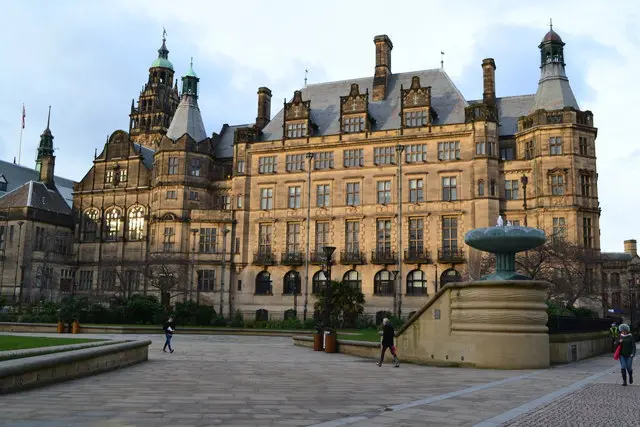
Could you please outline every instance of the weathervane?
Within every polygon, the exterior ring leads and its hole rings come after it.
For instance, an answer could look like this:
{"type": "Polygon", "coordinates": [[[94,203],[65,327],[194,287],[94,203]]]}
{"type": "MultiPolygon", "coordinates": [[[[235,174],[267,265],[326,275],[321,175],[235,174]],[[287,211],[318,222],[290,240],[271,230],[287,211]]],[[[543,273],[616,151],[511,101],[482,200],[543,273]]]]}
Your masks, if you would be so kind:
{"type": "Polygon", "coordinates": [[[167,33],[165,28],[163,26],[163,40],[166,40],[166,37],[167,33]]]}

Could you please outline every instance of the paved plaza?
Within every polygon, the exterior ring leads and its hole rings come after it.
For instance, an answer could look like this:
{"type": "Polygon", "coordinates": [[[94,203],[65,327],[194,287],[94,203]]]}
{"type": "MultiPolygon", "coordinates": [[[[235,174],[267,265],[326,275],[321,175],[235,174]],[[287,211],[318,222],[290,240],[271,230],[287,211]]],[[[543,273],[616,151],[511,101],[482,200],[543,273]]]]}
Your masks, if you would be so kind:
{"type": "MultiPolygon", "coordinates": [[[[508,371],[429,367],[406,364],[397,369],[387,364],[380,368],[372,361],[339,354],[327,354],[293,346],[290,338],[178,335],[174,337],[175,354],[162,354],[163,337],[158,335],[124,337],[130,339],[152,339],[149,362],[124,369],[33,390],[0,397],[0,427],[159,426],[313,426],[317,427],[348,426],[368,427],[451,426],[489,427],[506,426],[640,426],[640,385],[619,387],[619,368],[609,355],[569,365],[534,371],[508,371]]],[[[122,339],[122,335],[110,336],[95,336],[122,339]]]]}

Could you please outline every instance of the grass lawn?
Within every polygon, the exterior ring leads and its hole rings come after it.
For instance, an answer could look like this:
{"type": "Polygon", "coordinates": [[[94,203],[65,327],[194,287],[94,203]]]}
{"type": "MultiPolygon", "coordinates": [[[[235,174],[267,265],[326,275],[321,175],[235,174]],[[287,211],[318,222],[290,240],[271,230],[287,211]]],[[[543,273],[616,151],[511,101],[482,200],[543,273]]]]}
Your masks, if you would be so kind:
{"type": "Polygon", "coordinates": [[[104,341],[105,340],[89,339],[63,338],[37,337],[35,336],[7,335],[0,335],[0,351],[28,349],[33,348],[66,345],[85,343],[100,341],[104,341]]]}
{"type": "Polygon", "coordinates": [[[381,338],[377,330],[369,329],[357,330],[359,329],[354,329],[350,330],[349,329],[345,330],[338,330],[338,339],[347,340],[361,341],[376,342],[380,342],[381,338]]]}

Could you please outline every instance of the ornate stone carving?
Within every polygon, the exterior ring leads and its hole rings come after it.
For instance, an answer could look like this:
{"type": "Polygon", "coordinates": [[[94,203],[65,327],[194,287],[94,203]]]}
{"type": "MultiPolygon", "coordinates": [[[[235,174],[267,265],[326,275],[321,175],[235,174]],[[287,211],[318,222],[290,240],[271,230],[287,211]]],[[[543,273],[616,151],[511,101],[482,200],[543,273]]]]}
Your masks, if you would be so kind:
{"type": "Polygon", "coordinates": [[[306,119],[308,120],[310,116],[310,101],[302,101],[302,92],[298,90],[294,92],[294,99],[290,102],[285,104],[285,121],[294,120],[306,119]]]}

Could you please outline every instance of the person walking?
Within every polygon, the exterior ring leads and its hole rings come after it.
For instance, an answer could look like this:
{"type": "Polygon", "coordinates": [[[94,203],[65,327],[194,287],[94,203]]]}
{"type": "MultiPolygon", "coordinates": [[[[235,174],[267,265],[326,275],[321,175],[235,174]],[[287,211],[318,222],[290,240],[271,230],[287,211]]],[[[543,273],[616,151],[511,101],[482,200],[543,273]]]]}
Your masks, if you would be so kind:
{"type": "Polygon", "coordinates": [[[619,332],[616,322],[612,323],[610,329],[609,329],[612,342],[612,351],[615,351],[618,342],[619,332]]]}
{"type": "Polygon", "coordinates": [[[623,386],[627,386],[627,373],[629,384],[633,384],[633,366],[632,368],[633,359],[636,353],[636,346],[634,337],[631,334],[629,325],[625,324],[621,324],[618,329],[620,333],[619,342],[620,349],[619,356],[619,360],[621,368],[621,373],[623,381],[623,386]]]}
{"type": "Polygon", "coordinates": [[[395,330],[393,326],[390,322],[388,318],[383,318],[383,329],[381,332],[382,336],[381,345],[381,354],[379,362],[376,363],[381,368],[384,358],[387,349],[389,349],[394,359],[394,366],[399,368],[399,361],[394,343],[395,334],[395,330]]]}
{"type": "Polygon", "coordinates": [[[163,352],[167,352],[167,348],[169,349],[170,353],[171,353],[175,352],[171,346],[171,341],[173,333],[175,329],[172,316],[170,316],[163,326],[163,329],[165,333],[165,339],[166,337],[165,343],[163,348],[163,352]]]}

